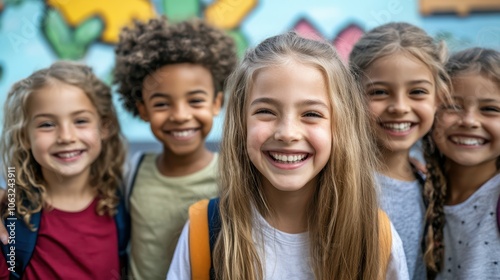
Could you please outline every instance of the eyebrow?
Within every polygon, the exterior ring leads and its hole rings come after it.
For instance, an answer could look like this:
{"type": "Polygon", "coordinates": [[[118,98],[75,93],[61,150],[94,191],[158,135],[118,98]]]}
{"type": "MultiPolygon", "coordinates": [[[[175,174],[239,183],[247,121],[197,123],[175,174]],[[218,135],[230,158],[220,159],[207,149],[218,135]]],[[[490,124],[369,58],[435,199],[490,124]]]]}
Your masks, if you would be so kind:
{"type": "MultiPolygon", "coordinates": [[[[300,107],[307,106],[319,106],[324,108],[329,111],[329,106],[320,100],[314,99],[307,99],[299,102],[298,104],[300,107]]],[[[258,98],[253,101],[249,106],[253,106],[260,103],[269,104],[278,107],[280,106],[280,102],[278,100],[271,98],[265,97],[261,97],[263,98],[258,98]]]]}
{"type": "MultiPolygon", "coordinates": [[[[491,98],[481,98],[477,100],[480,102],[491,103],[500,103],[500,100],[491,98]]],[[[459,96],[454,96],[451,98],[456,99],[461,101],[465,99],[464,98],[459,96]]]]}
{"type": "MultiPolygon", "coordinates": [[[[366,83],[365,82],[365,86],[378,85],[383,85],[387,86],[392,84],[391,82],[381,81],[370,81],[366,83]]],[[[433,86],[433,84],[431,81],[424,79],[420,79],[422,80],[413,80],[406,83],[412,85],[424,83],[433,86]]]]}
{"type": "MultiPolygon", "coordinates": [[[[42,117],[51,118],[55,118],[56,116],[57,115],[46,113],[40,113],[42,114],[38,114],[34,115],[32,119],[40,118],[42,117]]],[[[87,110],[81,110],[71,113],[72,116],[77,115],[84,113],[88,113],[93,115],[95,114],[91,111],[87,110]]]]}
{"type": "MultiPolygon", "coordinates": [[[[156,92],[157,93],[153,93],[149,98],[149,100],[153,99],[154,98],[166,98],[170,97],[170,94],[166,93],[156,92]]],[[[208,95],[208,94],[205,90],[201,90],[201,89],[199,90],[193,90],[188,92],[187,94],[188,96],[190,95],[201,94],[208,95]]]]}

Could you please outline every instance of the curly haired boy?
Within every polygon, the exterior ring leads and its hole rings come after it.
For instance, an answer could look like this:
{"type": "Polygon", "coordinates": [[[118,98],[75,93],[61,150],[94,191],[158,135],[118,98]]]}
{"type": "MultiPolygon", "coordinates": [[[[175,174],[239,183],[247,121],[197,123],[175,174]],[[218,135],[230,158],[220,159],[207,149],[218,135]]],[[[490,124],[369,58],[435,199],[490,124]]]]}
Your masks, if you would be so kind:
{"type": "Polygon", "coordinates": [[[181,230],[187,219],[189,205],[201,199],[217,196],[216,171],[218,156],[207,149],[204,142],[212,127],[213,119],[220,111],[223,101],[223,88],[226,79],[235,66],[237,59],[234,41],[222,31],[208,25],[200,19],[171,24],[164,17],[154,19],[146,23],[136,22],[133,27],[123,29],[116,50],[116,66],[113,78],[126,109],[134,115],[149,123],[154,136],[161,142],[163,149],[160,154],[144,154],[138,164],[131,187],[127,192],[132,222],[130,273],[133,279],[165,279],[181,230]]]}

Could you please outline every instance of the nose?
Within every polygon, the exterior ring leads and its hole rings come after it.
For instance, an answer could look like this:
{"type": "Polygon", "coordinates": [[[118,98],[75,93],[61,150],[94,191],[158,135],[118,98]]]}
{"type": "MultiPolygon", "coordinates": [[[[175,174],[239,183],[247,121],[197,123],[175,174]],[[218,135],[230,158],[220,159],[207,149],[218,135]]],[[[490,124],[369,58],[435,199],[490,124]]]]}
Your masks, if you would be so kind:
{"type": "Polygon", "coordinates": [[[182,105],[178,105],[173,108],[169,117],[169,121],[173,122],[182,123],[191,120],[193,116],[190,110],[187,106],[182,105]]]}
{"type": "Polygon", "coordinates": [[[76,138],[74,128],[71,124],[61,124],[59,128],[59,131],[57,141],[58,144],[63,144],[72,143],[74,142],[76,138]]]}
{"type": "Polygon", "coordinates": [[[275,140],[287,143],[290,143],[298,141],[301,139],[303,134],[300,127],[300,124],[296,123],[299,121],[292,119],[294,118],[287,118],[280,120],[275,132],[274,136],[275,140]]]}
{"type": "Polygon", "coordinates": [[[471,128],[476,128],[480,126],[479,121],[474,111],[470,110],[466,110],[468,111],[464,111],[462,115],[460,121],[459,119],[459,124],[464,127],[471,128]]]}
{"type": "Polygon", "coordinates": [[[391,103],[388,108],[388,112],[394,114],[405,114],[409,112],[410,111],[410,107],[406,99],[407,98],[403,96],[399,96],[394,98],[393,98],[391,103]]]}

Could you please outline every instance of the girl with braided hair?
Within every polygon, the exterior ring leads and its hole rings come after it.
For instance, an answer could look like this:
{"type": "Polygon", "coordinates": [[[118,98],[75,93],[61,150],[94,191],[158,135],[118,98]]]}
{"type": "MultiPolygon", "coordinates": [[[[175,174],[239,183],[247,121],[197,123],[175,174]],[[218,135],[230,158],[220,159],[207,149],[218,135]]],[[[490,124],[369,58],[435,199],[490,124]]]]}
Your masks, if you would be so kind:
{"type": "Polygon", "coordinates": [[[410,279],[425,279],[426,274],[421,243],[424,234],[425,208],[423,197],[423,180],[421,175],[417,173],[410,162],[410,148],[430,131],[433,123],[435,113],[440,103],[449,97],[449,80],[444,69],[444,62],[447,56],[445,46],[436,42],[422,29],[407,23],[388,23],[370,31],[357,42],[350,55],[351,70],[356,74],[359,83],[363,86],[376,132],[375,136],[378,146],[378,155],[382,165],[377,171],[377,179],[380,186],[379,198],[381,207],[389,216],[402,240],[407,262],[410,279]]]}
{"type": "Polygon", "coordinates": [[[425,187],[425,196],[429,203],[426,215],[427,225],[425,259],[430,279],[498,279],[500,272],[500,233],[497,220],[497,208],[500,190],[500,52],[488,49],[473,48],[454,54],[446,65],[446,69],[451,78],[453,84],[452,103],[438,110],[432,135],[435,145],[430,142],[425,147],[428,175],[425,187]]]}

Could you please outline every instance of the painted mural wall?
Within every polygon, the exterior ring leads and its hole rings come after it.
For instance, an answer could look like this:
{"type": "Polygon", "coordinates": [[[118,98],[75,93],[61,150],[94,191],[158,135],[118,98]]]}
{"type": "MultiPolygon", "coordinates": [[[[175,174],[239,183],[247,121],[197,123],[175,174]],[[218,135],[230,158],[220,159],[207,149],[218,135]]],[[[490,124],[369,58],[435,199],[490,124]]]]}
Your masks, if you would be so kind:
{"type": "MultiPolygon", "coordinates": [[[[271,0],[47,0],[0,0],[0,104],[2,104],[11,85],[16,81],[27,76],[36,70],[46,67],[56,60],[63,59],[77,60],[92,66],[95,72],[105,81],[110,82],[114,58],[113,48],[118,39],[119,30],[135,20],[143,20],[165,14],[170,21],[178,21],[194,17],[202,17],[213,24],[224,29],[236,40],[239,54],[243,54],[246,48],[254,45],[267,37],[293,29],[309,38],[324,38],[336,46],[342,56],[346,58],[353,45],[365,31],[391,21],[405,21],[422,27],[434,37],[446,41],[452,51],[474,46],[482,46],[500,50],[500,0],[352,0],[348,1],[332,0],[287,1],[271,0]]],[[[148,142],[154,140],[147,124],[132,117],[121,108],[121,104],[116,100],[121,122],[127,124],[124,133],[131,142],[148,142]]],[[[208,141],[216,141],[220,138],[223,114],[217,119],[208,141]]]]}

